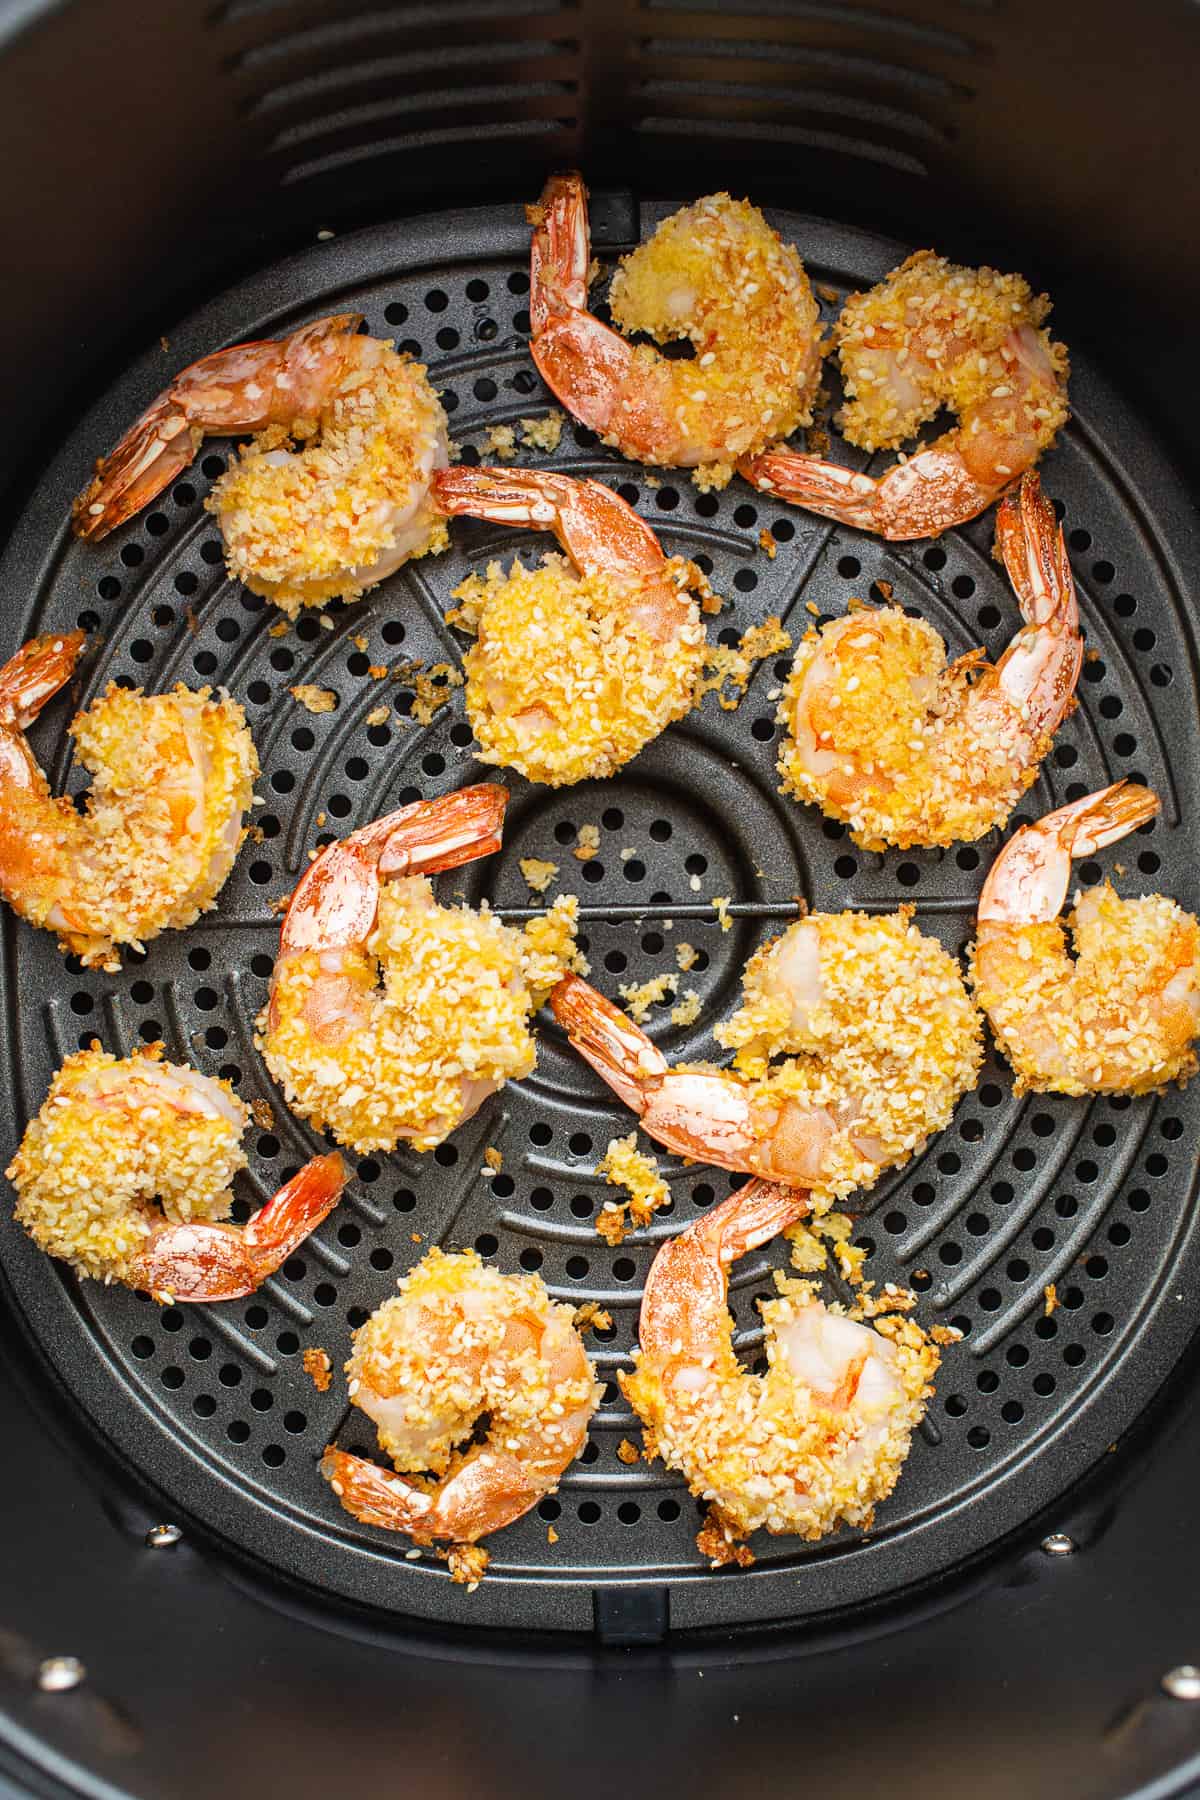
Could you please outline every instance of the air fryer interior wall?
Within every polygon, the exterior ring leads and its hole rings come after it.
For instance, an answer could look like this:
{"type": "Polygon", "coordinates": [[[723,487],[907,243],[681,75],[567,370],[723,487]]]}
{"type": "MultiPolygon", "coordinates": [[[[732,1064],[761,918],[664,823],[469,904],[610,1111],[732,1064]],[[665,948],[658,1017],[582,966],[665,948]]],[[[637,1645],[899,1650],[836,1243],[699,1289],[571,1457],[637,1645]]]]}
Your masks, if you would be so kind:
{"type": "MultiPolygon", "coordinates": [[[[5,654],[37,614],[55,625],[94,611],[107,652],[87,678],[263,680],[271,759],[302,797],[271,799],[282,830],[273,878],[300,865],[306,817],[349,743],[301,747],[270,699],[291,671],[251,668],[242,648],[264,625],[221,588],[195,498],[117,536],[103,555],[57,544],[64,503],[94,454],[181,360],[228,339],[365,297],[373,330],[409,334],[457,397],[456,436],[545,403],[519,374],[523,200],[551,166],[580,161],[596,188],[600,248],[619,250],[663,213],[647,200],[725,186],[820,217],[786,221],[817,271],[844,286],[884,272],[892,236],[1021,268],[1056,297],[1055,325],[1077,351],[1079,420],[1047,478],[1066,504],[1101,674],[1048,791],[1139,769],[1172,795],[1166,824],[1149,847],[1159,885],[1194,907],[1194,516],[1156,446],[1184,452],[1195,384],[1179,377],[1200,271],[1175,222],[1195,153],[1172,84],[1197,63],[1195,15],[1164,5],[1140,17],[1135,77],[1125,13],[951,6],[899,9],[439,7],[413,14],[238,3],[216,11],[71,5],[25,24],[0,58],[6,208],[23,266],[0,298],[12,343],[9,516],[30,502],[7,553],[5,654]],[[173,592],[197,614],[203,638],[152,617],[173,592]],[[448,220],[457,201],[501,205],[448,220]]],[[[14,1779],[173,1795],[213,1791],[211,1718],[237,1719],[235,1791],[318,1791],[321,1766],[401,1767],[434,1793],[503,1789],[527,1754],[521,1787],[608,1792],[630,1755],[653,1780],[715,1764],[746,1791],[796,1773],[796,1722],[808,1774],[828,1790],[962,1791],[1126,1794],[1162,1774],[1181,1792],[1198,1729],[1157,1682],[1196,1649],[1174,1602],[1193,1566],[1179,1499],[1196,1456],[1185,1369],[1140,1421],[1190,1335],[1193,1102],[1174,1097],[1101,1122],[1077,1212],[1055,1214],[1089,1321],[1078,1400],[1045,1443],[1033,1364],[964,1362],[970,1383],[954,1508],[935,1504],[947,1458],[925,1443],[927,1528],[793,1560],[777,1545],[752,1577],[673,1574],[689,1520],[652,1523],[658,1580],[620,1542],[645,1542],[650,1519],[605,1520],[593,1584],[576,1529],[580,1580],[559,1586],[526,1532],[529,1575],[463,1592],[416,1582],[365,1533],[338,1554],[260,1454],[275,1438],[247,1408],[246,1471],[213,1482],[192,1442],[162,1432],[161,1410],[190,1406],[197,1371],[131,1297],[81,1297],[10,1232],[4,1239],[13,1363],[26,1371],[31,1401],[5,1396],[25,1481],[13,1503],[3,1666],[14,1779]],[[216,1650],[186,1692],[162,1679],[161,1643],[181,1629],[216,1650]],[[81,1654],[92,1679],[71,1697],[34,1694],[29,1673],[52,1652],[81,1654]],[[840,1695],[879,1695],[880,1711],[850,1744],[827,1728],[840,1695]],[[1029,1436],[1014,1506],[997,1435],[1029,1436]],[[184,1545],[151,1552],[144,1533],[164,1516],[185,1524],[184,1545]],[[1037,1547],[1051,1529],[1071,1536],[1079,1553],[1057,1560],[1037,1547]],[[939,1699],[934,1747],[913,1671],[939,1699]],[[551,1627],[575,1636],[530,1650],[517,1635],[551,1627]],[[996,1479],[974,1480],[966,1451],[999,1459],[996,1479]],[[772,1638],[727,1635],[754,1620],[775,1622],[772,1638]],[[579,1769],[581,1741],[615,1748],[579,1769]],[[251,1673],[281,1663],[265,1694],[251,1673]],[[778,1632],[807,1617],[803,1642],[778,1632]]],[[[797,886],[820,905],[928,901],[926,925],[961,943],[977,878],[952,859],[911,859],[918,878],[901,892],[897,855],[838,873],[839,846],[772,797],[770,707],[759,699],[711,731],[643,756],[617,794],[517,797],[505,874],[480,868],[463,887],[520,907],[517,855],[565,856],[554,829],[618,804],[617,839],[663,816],[705,841],[701,853],[740,885],[735,819],[765,868],[757,914],[712,937],[706,1007],[720,1013],[747,947],[797,886]]],[[[707,516],[684,481],[649,490],[575,438],[562,462],[626,476],[663,535],[710,556],[739,628],[801,595],[829,611],[882,575],[933,614],[955,648],[1005,638],[1012,604],[988,557],[988,525],[900,553],[795,517],[774,563],[753,553],[760,520],[739,488],[707,516]]],[[[183,941],[113,985],[66,974],[49,940],[3,925],[14,1140],[58,1053],[91,1017],[135,1035],[173,992],[180,1038],[245,1026],[257,1005],[261,880],[245,858],[225,901],[238,935],[183,941]],[[227,1019],[198,1001],[211,976],[185,959],[204,946],[243,988],[227,1019]]],[[[345,1220],[361,1232],[297,1290],[312,1319],[324,1283],[341,1309],[376,1304],[393,1278],[369,1249],[410,1258],[408,1220],[366,1183],[345,1220]]],[[[568,1284],[569,1230],[528,1235],[542,1184],[560,1208],[591,1157],[568,1144],[544,1185],[532,1169],[454,1232],[552,1256],[546,1273],[568,1284]]],[[[1055,1102],[1045,1177],[1031,1109],[933,1151],[958,1158],[964,1198],[1003,1150],[1053,1204],[1079,1121],[1055,1102]]],[[[468,528],[432,590],[408,574],[377,617],[406,623],[405,655],[437,655],[439,601],[469,564],[528,544],[468,528]]],[[[352,808],[471,780],[468,746],[449,716],[403,775],[379,743],[352,808]]],[[[516,1138],[544,1117],[565,1140],[597,1094],[552,1040],[542,1080],[509,1113],[516,1138]]],[[[632,979],[654,971],[619,882],[597,887],[594,955],[626,955],[632,979]]],[[[871,1204],[883,1259],[920,1229],[915,1171],[871,1204]]],[[[454,1195],[450,1168],[411,1163],[398,1175],[426,1240],[454,1195]]],[[[241,1320],[179,1328],[175,1340],[244,1338],[263,1328],[241,1320]]],[[[1004,1281],[1033,1291],[1039,1265],[1008,1237],[1004,1281]]],[[[627,1342],[645,1253],[614,1283],[627,1342]]],[[[355,706],[364,684],[331,657],[326,678],[355,706]]],[[[48,721],[42,747],[53,760],[66,712],[48,721]]],[[[665,849],[646,890],[673,882],[665,849]]],[[[336,1423],[309,1404],[304,1432],[336,1423]]]]}

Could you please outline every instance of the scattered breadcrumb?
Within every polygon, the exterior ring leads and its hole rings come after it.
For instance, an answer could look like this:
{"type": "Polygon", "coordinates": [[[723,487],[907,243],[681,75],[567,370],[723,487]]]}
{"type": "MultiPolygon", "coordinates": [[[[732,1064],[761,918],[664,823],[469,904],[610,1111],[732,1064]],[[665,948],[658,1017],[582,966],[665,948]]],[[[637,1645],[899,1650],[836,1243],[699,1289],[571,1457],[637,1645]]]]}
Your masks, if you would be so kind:
{"type": "Polygon", "coordinates": [[[446,1550],[438,1550],[437,1555],[446,1562],[453,1581],[466,1586],[468,1593],[475,1591],[483,1578],[490,1559],[490,1553],[479,1544],[457,1544],[446,1550]]]}
{"type": "Polygon", "coordinates": [[[661,479],[653,475],[648,472],[644,472],[642,477],[643,483],[646,487],[652,490],[660,489],[662,485],[661,479]]]}
{"type": "Polygon", "coordinates": [[[656,1210],[670,1202],[670,1189],[659,1173],[656,1161],[636,1148],[636,1130],[626,1137],[610,1140],[594,1172],[604,1175],[610,1185],[624,1187],[631,1197],[627,1203],[605,1202],[596,1220],[597,1233],[613,1248],[623,1241],[627,1229],[646,1226],[656,1210]]]}
{"type": "Polygon", "coordinates": [[[787,1228],[784,1235],[790,1244],[790,1260],[792,1268],[801,1274],[818,1273],[826,1268],[828,1255],[826,1245],[813,1229],[809,1222],[802,1220],[787,1228]]]}
{"type": "Polygon", "coordinates": [[[624,1464],[631,1466],[637,1463],[641,1457],[641,1453],[636,1446],[629,1439],[623,1438],[617,1446],[616,1453],[619,1460],[624,1464]]]}
{"type": "Polygon", "coordinates": [[[558,449],[566,421],[565,414],[556,408],[539,417],[521,417],[518,422],[521,432],[522,440],[527,447],[551,453],[558,449]]]}
{"type": "Polygon", "coordinates": [[[484,1162],[493,1173],[499,1173],[503,1166],[503,1157],[499,1149],[493,1146],[487,1146],[484,1151],[484,1162]]]}
{"type": "Polygon", "coordinates": [[[730,904],[731,896],[725,895],[723,896],[713,896],[711,902],[715,910],[723,933],[727,933],[732,927],[733,921],[728,910],[730,904]]]}
{"type": "Polygon", "coordinates": [[[369,639],[365,633],[359,633],[351,636],[351,642],[360,653],[367,653],[369,639]]]}
{"type": "Polygon", "coordinates": [[[736,710],[747,688],[755,663],[792,648],[793,640],[777,616],[772,615],[757,625],[749,627],[735,646],[721,644],[711,645],[704,658],[703,668],[694,685],[695,704],[699,705],[708,692],[718,692],[718,704],[726,711],[736,710]],[[731,692],[722,691],[728,682],[731,692]]]}
{"type": "Polygon", "coordinates": [[[518,454],[515,428],[511,425],[499,423],[491,426],[484,434],[482,442],[485,450],[489,451],[503,461],[514,459],[518,454]]]}
{"type": "Polygon", "coordinates": [[[584,824],[579,828],[577,845],[573,851],[573,855],[582,862],[590,860],[598,853],[600,838],[599,826],[593,824],[584,824]]]}
{"type": "Polygon", "coordinates": [[[544,893],[559,874],[559,865],[553,862],[531,857],[520,859],[519,865],[522,876],[527,886],[534,892],[539,894],[544,893]]]}
{"type": "Polygon", "coordinates": [[[559,1541],[559,1535],[552,1525],[547,1527],[547,1540],[548,1544],[553,1545],[559,1541]]]}
{"type": "Polygon", "coordinates": [[[390,708],[384,704],[371,710],[366,716],[366,724],[372,727],[381,725],[386,723],[390,717],[390,708]]]}
{"type": "Polygon", "coordinates": [[[581,1332],[591,1329],[599,1331],[612,1329],[612,1318],[610,1313],[593,1300],[582,1303],[576,1310],[573,1319],[574,1327],[581,1332]]]}
{"type": "Polygon", "coordinates": [[[411,1241],[415,1244],[420,1244],[423,1240],[422,1234],[413,1231],[410,1235],[411,1241]]]}
{"type": "Polygon", "coordinates": [[[745,1568],[753,1565],[756,1559],[747,1545],[736,1540],[735,1527],[715,1502],[709,1506],[704,1524],[696,1537],[697,1548],[714,1569],[732,1564],[745,1568]]]}
{"type": "Polygon", "coordinates": [[[876,578],[872,584],[874,590],[878,592],[886,604],[891,604],[894,593],[894,588],[891,582],[881,578],[876,578]]]}
{"type": "Polygon", "coordinates": [[[928,1328],[928,1335],[937,1344],[942,1347],[947,1347],[955,1344],[962,1340],[963,1334],[961,1330],[952,1326],[934,1325],[928,1328]]]}
{"type": "Polygon", "coordinates": [[[685,1027],[695,1022],[701,1012],[701,1002],[699,994],[696,990],[686,990],[677,1006],[673,1007],[670,1016],[673,1024],[679,1027],[685,1027]]]}
{"type": "Polygon", "coordinates": [[[261,1129],[268,1131],[273,1130],[275,1123],[275,1117],[273,1109],[267,1100],[262,1097],[257,1097],[250,1104],[251,1115],[254,1121],[261,1129]]]}
{"type": "Polygon", "coordinates": [[[1044,1290],[1044,1313],[1046,1317],[1052,1316],[1060,1304],[1056,1286],[1052,1283],[1045,1286],[1044,1290]]]}
{"type": "Polygon", "coordinates": [[[675,954],[677,965],[680,971],[684,973],[690,972],[698,960],[699,952],[694,946],[687,942],[682,942],[676,945],[675,954]]]}
{"type": "Polygon", "coordinates": [[[338,698],[335,692],[321,688],[312,684],[299,684],[289,689],[295,700],[313,714],[323,714],[332,712],[337,708],[338,698]]]}
{"type": "Polygon", "coordinates": [[[463,686],[465,678],[461,669],[450,663],[443,662],[432,665],[426,672],[419,664],[408,664],[394,672],[413,684],[414,696],[411,715],[422,727],[429,725],[438,711],[451,700],[452,690],[463,686]]]}
{"type": "Polygon", "coordinates": [[[808,613],[814,617],[820,617],[820,610],[816,602],[810,600],[805,603],[805,608],[808,613]]]}
{"type": "Polygon", "coordinates": [[[322,1348],[315,1347],[304,1350],[302,1358],[302,1364],[318,1392],[325,1393],[332,1383],[332,1364],[328,1352],[322,1348]]]}
{"type": "Polygon", "coordinates": [[[379,681],[385,679],[389,674],[389,666],[385,663],[383,664],[373,664],[368,666],[367,674],[372,680],[379,681]]]}
{"type": "Polygon", "coordinates": [[[760,547],[772,561],[777,557],[778,544],[770,530],[764,527],[759,534],[758,541],[760,547]]]}
{"type": "Polygon", "coordinates": [[[649,979],[641,984],[621,984],[618,991],[627,1005],[627,1010],[636,1023],[640,1024],[644,1022],[651,1006],[661,1003],[669,996],[674,998],[678,990],[678,975],[671,973],[664,973],[649,979]]]}
{"type": "Polygon", "coordinates": [[[286,636],[291,626],[291,621],[287,619],[282,619],[269,626],[267,635],[273,639],[277,639],[286,636]]]}

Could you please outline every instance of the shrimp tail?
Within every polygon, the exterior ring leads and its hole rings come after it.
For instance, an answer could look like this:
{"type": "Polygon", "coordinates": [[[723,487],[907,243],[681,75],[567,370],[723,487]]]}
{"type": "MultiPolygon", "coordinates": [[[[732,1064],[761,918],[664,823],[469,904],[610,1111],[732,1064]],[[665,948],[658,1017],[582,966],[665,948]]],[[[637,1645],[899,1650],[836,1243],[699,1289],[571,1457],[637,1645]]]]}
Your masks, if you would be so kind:
{"type": "Polygon", "coordinates": [[[66,634],[45,634],[28,641],[0,670],[0,724],[22,731],[30,725],[51,697],[70,680],[86,641],[86,632],[77,630],[66,634]]]}
{"type": "Polygon", "coordinates": [[[665,558],[656,535],[626,501],[602,483],[591,480],[580,481],[553,472],[459,465],[439,473],[433,486],[436,502],[450,517],[464,514],[511,526],[527,525],[551,530],[564,551],[584,574],[598,574],[616,569],[652,573],[662,568],[665,558]]]}
{"type": "Polygon", "coordinates": [[[290,424],[294,419],[317,416],[344,367],[347,343],[362,322],[362,314],[346,313],[323,318],[282,337],[234,345],[205,357],[184,369],[138,418],[108,456],[99,460],[93,479],[72,505],[72,529],[84,541],[98,541],[140,510],[190,466],[206,434],[256,433],[272,423],[290,424]]]}
{"type": "Polygon", "coordinates": [[[154,1230],[131,1271],[130,1284],[171,1302],[214,1302],[240,1298],[254,1292],[301,1244],[336,1206],[349,1175],[343,1160],[336,1152],[310,1160],[259,1212],[245,1228],[202,1222],[165,1224],[154,1230]]]}
{"type": "Polygon", "coordinates": [[[425,874],[446,871],[499,850],[508,791],[496,783],[481,783],[434,800],[415,802],[381,818],[346,839],[330,845],[309,867],[293,892],[281,930],[281,954],[361,944],[369,934],[377,913],[380,876],[425,874]]]}
{"type": "Polygon", "coordinates": [[[749,484],[784,501],[862,529],[872,529],[876,482],[872,477],[776,445],[754,456],[742,458],[737,465],[738,471],[749,484]]]}
{"type": "Polygon", "coordinates": [[[1067,895],[1072,859],[1090,855],[1122,838],[1151,820],[1160,808],[1157,795],[1140,784],[1123,780],[1055,811],[1015,833],[997,857],[985,881],[978,908],[978,922],[1023,924],[1052,921],[1059,915],[1067,895]]]}
{"type": "Polygon", "coordinates": [[[1077,598],[1062,528],[1057,520],[1052,502],[1043,493],[1038,475],[1032,469],[1023,475],[1017,492],[1006,495],[997,513],[995,553],[1003,562],[1027,623],[1040,626],[1054,622],[1057,631],[1078,632],[1079,622],[1077,598]]]}
{"type": "Polygon", "coordinates": [[[944,441],[926,447],[876,478],[818,459],[776,447],[739,462],[738,469],[752,485],[794,505],[896,542],[935,536],[978,515],[996,496],[997,489],[977,481],[952,445],[953,432],[944,441]]]}
{"type": "Polygon", "coordinates": [[[319,1469],[344,1508],[362,1523],[405,1533],[418,1541],[429,1541],[429,1523],[434,1504],[431,1497],[399,1476],[366,1459],[342,1451],[331,1445],[325,1449],[319,1469]]]}
{"type": "Polygon", "coordinates": [[[667,1060],[646,1035],[623,1012],[581,978],[570,973],[561,979],[550,995],[550,1006],[574,1047],[629,1108],[641,1115],[650,1107],[654,1088],[668,1072],[667,1060]]]}
{"type": "Polygon", "coordinates": [[[531,246],[530,313],[533,338],[538,339],[553,315],[564,307],[584,312],[587,304],[587,277],[590,258],[590,239],[586,186],[577,170],[551,175],[536,206],[529,209],[530,222],[535,226],[531,246]]]}

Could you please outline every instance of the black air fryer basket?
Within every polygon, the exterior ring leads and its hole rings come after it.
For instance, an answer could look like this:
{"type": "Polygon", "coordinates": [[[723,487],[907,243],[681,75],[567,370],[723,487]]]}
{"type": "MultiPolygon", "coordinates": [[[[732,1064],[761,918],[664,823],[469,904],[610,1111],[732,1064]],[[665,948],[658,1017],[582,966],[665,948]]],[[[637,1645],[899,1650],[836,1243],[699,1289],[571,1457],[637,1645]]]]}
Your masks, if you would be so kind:
{"type": "MultiPolygon", "coordinates": [[[[1200,1087],[1134,1100],[1017,1099],[994,1053],[950,1129],[863,1199],[856,1232],[872,1279],[914,1286],[922,1319],[960,1328],[900,1485],[868,1534],[756,1541],[753,1569],[710,1571],[693,1545],[700,1509],[674,1475],[616,1454],[637,1426],[617,1388],[656,1246],[730,1190],[726,1174],[668,1160],[672,1209],[613,1250],[596,1235],[598,1153],[629,1117],[542,1015],[538,1066],[435,1152],[364,1159],[339,1210],[249,1301],[185,1309],[74,1279],[0,1219],[6,1493],[0,1604],[0,1792],[170,1797],[410,1789],[435,1797],[668,1792],[1120,1797],[1200,1792],[1200,1556],[1197,1552],[1200,1087]],[[492,1541],[488,1577],[470,1594],[438,1562],[351,1520],[316,1471],[325,1443],[369,1450],[369,1424],[303,1372],[303,1350],[323,1346],[340,1372],[352,1330],[435,1241],[541,1273],[556,1298],[600,1301],[614,1322],[591,1341],[605,1396],[585,1452],[554,1497],[492,1541]]],[[[751,196],[802,254],[828,316],[918,245],[1020,271],[1055,298],[1054,329],[1071,346],[1073,419],[1042,471],[1064,517],[1089,645],[1079,699],[1020,816],[1132,774],[1162,795],[1161,818],[1078,874],[1200,906],[1200,694],[1194,324],[1200,304],[1193,93],[1200,68],[1200,10],[1182,0],[1082,7],[1017,0],[621,0],[383,2],[15,0],[0,5],[0,314],[8,353],[0,450],[2,655],[37,630],[84,627],[93,637],[77,689],[46,710],[33,739],[55,786],[78,791],[64,724],[106,682],[224,684],[245,704],[263,763],[262,808],[216,911],[103,976],[4,913],[2,966],[6,1160],[62,1056],[96,1036],[119,1055],[154,1039],[273,1110],[252,1136],[244,1199],[258,1205],[317,1145],[276,1093],[251,1040],[277,941],[278,911],[319,836],[484,777],[460,698],[420,725],[403,682],[381,727],[368,664],[458,660],[446,599],[471,567],[545,542],[464,521],[445,556],[408,565],[361,602],[273,637],[276,613],[228,578],[206,496],[230,449],[211,442],[182,481],[97,547],[70,538],[67,508],[93,462],[175,370],[213,348],[349,309],[428,364],[466,458],[487,457],[486,433],[552,404],[528,356],[528,202],[551,169],[581,165],[591,186],[595,254],[607,268],[681,202],[722,187],[751,196]],[[312,717],[287,691],[302,681],[336,691],[337,711],[312,717]]],[[[587,955],[604,991],[676,969],[675,944],[693,943],[700,1018],[650,1027],[672,1060],[705,1059],[750,952],[797,910],[915,906],[920,925],[960,951],[994,845],[877,855],[777,793],[775,709],[787,659],[762,663],[735,713],[708,702],[611,781],[552,791],[513,776],[503,851],[444,879],[442,890],[528,917],[521,858],[551,859],[580,901],[587,955]],[[582,824],[600,827],[591,861],[571,856],[582,824]]],[[[738,482],[709,497],[667,470],[650,479],[570,424],[544,465],[609,479],[733,604],[711,627],[728,643],[771,614],[800,630],[884,589],[931,620],[952,650],[1004,648],[1016,615],[986,517],[937,541],[893,546],[778,504],[738,482]]],[[[736,1266],[730,1299],[747,1357],[780,1245],[736,1266]]]]}

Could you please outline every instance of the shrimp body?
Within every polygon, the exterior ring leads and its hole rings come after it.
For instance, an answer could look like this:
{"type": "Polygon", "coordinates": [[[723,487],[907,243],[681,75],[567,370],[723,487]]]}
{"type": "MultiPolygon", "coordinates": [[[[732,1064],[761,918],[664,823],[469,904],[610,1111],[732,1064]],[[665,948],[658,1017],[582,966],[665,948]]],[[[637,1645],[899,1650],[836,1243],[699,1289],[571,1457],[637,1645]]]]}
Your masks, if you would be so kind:
{"type": "Polygon", "coordinates": [[[850,443],[869,451],[898,448],[944,406],[957,414],[958,425],[878,478],[780,448],[740,461],[740,471],[750,483],[793,504],[895,540],[932,536],[978,515],[1035,462],[1067,421],[1067,352],[1043,327],[1051,304],[1045,295],[1035,296],[1021,276],[956,266],[929,250],[915,253],[872,290],[848,298],[835,333],[848,402],[836,421],[850,443]]]}
{"type": "Polygon", "coordinates": [[[435,482],[436,497],[445,512],[552,530],[571,563],[551,554],[533,571],[515,561],[506,576],[497,563],[454,590],[461,607],[454,620],[475,632],[476,641],[465,657],[467,711],[485,762],[515,768],[531,780],[557,786],[612,775],[693,704],[694,686],[708,644],[692,587],[707,594],[707,583],[693,564],[665,556],[654,534],[622,499],[602,484],[545,472],[463,467],[445,471],[435,482]]]}
{"type": "Polygon", "coordinates": [[[975,1082],[982,1054],[981,1025],[953,958],[902,914],[887,918],[847,913],[811,915],[762,948],[745,968],[742,1006],[715,1032],[720,1042],[736,1051],[732,1069],[670,1067],[660,1051],[622,1013],[576,977],[567,977],[553,993],[552,1006],[575,1046],[641,1119],[643,1130],[678,1154],[811,1190],[812,1203],[821,1210],[854,1189],[873,1185],[885,1167],[899,1166],[949,1121],[956,1103],[975,1082]]]}
{"type": "Polygon", "coordinates": [[[1143,1093],[1189,1079],[1197,1069],[1194,1041],[1200,1029],[1200,921],[1163,895],[1120,898],[1108,883],[1080,892],[1067,922],[1075,944],[1072,958],[1059,914],[1067,898],[1071,859],[1089,855],[1154,817],[1157,797],[1135,784],[1121,782],[1050,814],[1013,835],[993,864],[981,897],[970,971],[974,988],[1002,1051],[1015,1069],[1018,1092],[1143,1093]]]}
{"type": "Polygon", "coordinates": [[[79,955],[86,966],[119,969],[118,945],[140,946],[163,929],[183,929],[214,904],[244,836],[243,817],[251,802],[259,762],[240,705],[226,695],[214,700],[209,689],[149,696],[111,684],[69,727],[80,761],[94,776],[84,814],[66,797],[54,797],[23,733],[47,701],[70,678],[85,640],[78,632],[35,638],[0,669],[0,893],[21,916],[58,934],[63,948],[79,955]]]}
{"type": "Polygon", "coordinates": [[[947,664],[945,644],[931,626],[897,608],[859,609],[808,633],[797,652],[778,715],[788,730],[778,759],[783,790],[848,824],[856,842],[870,849],[970,842],[1004,821],[1033,780],[1059,725],[1072,709],[1083,653],[1076,595],[1062,534],[1035,474],[1028,473],[1016,495],[1005,498],[998,517],[997,542],[1019,600],[1025,624],[994,667],[978,650],[947,664]]]}
{"type": "Polygon", "coordinates": [[[612,282],[609,301],[616,332],[586,310],[590,251],[586,189],[579,174],[552,176],[530,216],[535,226],[531,262],[532,355],[544,379],[567,409],[611,446],[637,461],[696,469],[699,487],[723,487],[732,476],[734,462],[810,421],[821,361],[819,311],[798,253],[783,242],[757,209],[724,193],[707,196],[664,220],[651,239],[624,258],[612,282]],[[648,345],[630,345],[621,332],[645,332],[659,343],[689,340],[696,354],[690,360],[670,360],[648,345]]]}
{"type": "Polygon", "coordinates": [[[6,1174],[19,1194],[15,1216],[44,1251],[71,1263],[80,1274],[141,1289],[164,1301],[218,1301],[247,1295],[286,1260],[337,1203],[347,1175],[338,1155],[314,1158],[244,1228],[223,1224],[232,1206],[231,1182],[247,1162],[240,1145],[250,1112],[228,1083],[162,1060],[161,1044],[119,1061],[96,1044],[69,1057],[55,1076],[41,1111],[31,1120],[6,1174]]]}
{"type": "Polygon", "coordinates": [[[365,1523],[405,1533],[421,1544],[444,1538],[465,1544],[511,1523],[557,1487],[562,1473],[583,1447],[600,1394],[569,1306],[552,1301],[539,1275],[504,1275],[471,1251],[447,1254],[435,1248],[399,1283],[399,1294],[388,1300],[354,1333],[354,1350],[346,1366],[351,1399],[376,1423],[381,1447],[400,1473],[392,1476],[373,1463],[329,1447],[321,1469],[346,1509],[365,1523]],[[482,1416],[491,1421],[484,1443],[468,1443],[482,1416]]]}
{"type": "Polygon", "coordinates": [[[564,899],[521,932],[486,912],[438,905],[424,871],[452,868],[497,849],[507,792],[485,785],[400,809],[325,850],[302,877],[285,916],[268,1007],[259,1020],[259,1048],[293,1111],[360,1153],[391,1149],[404,1140],[425,1151],[441,1142],[507,1080],[527,1075],[536,1061],[530,1018],[572,957],[576,901],[564,899]]]}
{"type": "Polygon", "coordinates": [[[305,606],[359,595],[411,558],[445,548],[447,528],[428,497],[433,473],[448,461],[446,418],[423,367],[398,354],[389,341],[358,335],[361,314],[342,314],[310,324],[283,338],[235,346],[194,363],[157,399],[100,467],[74,509],[74,530],[85,539],[100,539],[186,469],[206,435],[255,433],[254,440],[215,485],[207,503],[222,527],[229,573],[294,616],[305,606]]]}
{"type": "Polygon", "coordinates": [[[761,1306],[768,1369],[761,1377],[742,1369],[735,1354],[727,1294],[729,1266],[803,1216],[809,1205],[805,1193],[755,1180],[662,1246],[651,1268],[644,1292],[634,1373],[618,1376],[623,1391],[647,1427],[647,1440],[668,1465],[681,1471],[694,1494],[717,1505],[730,1535],[741,1536],[760,1528],[816,1540],[842,1525],[870,1526],[875,1505],[892,1492],[929,1396],[940,1355],[915,1324],[892,1316],[868,1327],[821,1303],[812,1284],[776,1275],[777,1296],[761,1306]]]}

